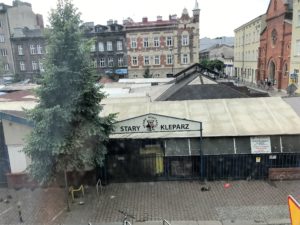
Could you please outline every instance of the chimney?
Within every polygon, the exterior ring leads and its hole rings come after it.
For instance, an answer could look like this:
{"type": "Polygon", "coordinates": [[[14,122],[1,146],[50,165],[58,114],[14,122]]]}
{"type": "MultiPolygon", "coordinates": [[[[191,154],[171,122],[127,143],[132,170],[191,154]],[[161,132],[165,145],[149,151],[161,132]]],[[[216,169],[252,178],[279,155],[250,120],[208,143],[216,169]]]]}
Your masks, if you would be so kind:
{"type": "Polygon", "coordinates": [[[113,20],[111,19],[107,21],[107,25],[112,25],[113,24],[113,20]]]}
{"type": "Polygon", "coordinates": [[[169,15],[169,20],[176,20],[177,19],[177,15],[175,14],[171,15],[169,15]]]}
{"type": "Polygon", "coordinates": [[[157,21],[162,21],[162,16],[157,16],[157,21]]]}
{"type": "Polygon", "coordinates": [[[143,23],[147,23],[148,22],[148,18],[147,17],[143,17],[142,20],[143,23]]]}
{"type": "Polygon", "coordinates": [[[116,20],[114,20],[114,24],[118,24],[118,21],[116,20]]]}

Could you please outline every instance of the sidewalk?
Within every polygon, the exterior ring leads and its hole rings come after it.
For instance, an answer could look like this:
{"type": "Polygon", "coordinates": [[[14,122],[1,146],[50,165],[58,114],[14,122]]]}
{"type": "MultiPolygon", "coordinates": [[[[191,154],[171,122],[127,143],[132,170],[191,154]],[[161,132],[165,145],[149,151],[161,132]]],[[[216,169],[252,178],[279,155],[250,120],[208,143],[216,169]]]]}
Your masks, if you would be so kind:
{"type": "Polygon", "coordinates": [[[121,210],[136,217],[132,225],[155,225],[162,224],[162,218],[170,221],[172,225],[245,225],[272,225],[284,225],[289,224],[289,215],[287,203],[287,197],[290,193],[298,199],[300,195],[300,181],[285,181],[277,182],[255,181],[231,181],[229,187],[225,188],[225,181],[209,182],[205,185],[210,186],[210,191],[201,191],[202,183],[198,181],[172,181],[168,182],[128,183],[112,183],[105,187],[101,195],[97,197],[95,186],[87,188],[84,198],[77,199],[71,206],[71,212],[66,212],[63,189],[41,189],[33,190],[27,189],[17,190],[0,189],[0,199],[10,194],[12,198],[9,203],[0,202],[0,225],[19,224],[17,202],[20,200],[24,224],[39,225],[43,224],[48,225],[60,224],[71,225],[87,225],[89,221],[93,225],[113,225],[120,224],[124,216],[117,211],[121,210]],[[84,200],[84,204],[78,204],[84,200]]]}

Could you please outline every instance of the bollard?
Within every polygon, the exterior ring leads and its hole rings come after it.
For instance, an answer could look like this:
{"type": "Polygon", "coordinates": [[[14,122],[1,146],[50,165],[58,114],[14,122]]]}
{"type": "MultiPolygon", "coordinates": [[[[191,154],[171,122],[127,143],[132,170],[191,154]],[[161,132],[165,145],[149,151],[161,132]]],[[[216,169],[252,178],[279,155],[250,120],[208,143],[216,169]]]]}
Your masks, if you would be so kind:
{"type": "Polygon", "coordinates": [[[20,223],[23,223],[24,222],[22,217],[21,206],[20,202],[18,202],[17,205],[18,212],[19,218],[20,223]]]}

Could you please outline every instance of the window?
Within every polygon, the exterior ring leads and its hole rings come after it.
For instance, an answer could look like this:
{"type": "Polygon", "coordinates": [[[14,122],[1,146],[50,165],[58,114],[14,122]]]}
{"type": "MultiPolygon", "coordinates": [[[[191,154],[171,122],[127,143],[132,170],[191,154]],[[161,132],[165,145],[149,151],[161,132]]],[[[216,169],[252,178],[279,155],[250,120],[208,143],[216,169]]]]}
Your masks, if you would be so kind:
{"type": "Polygon", "coordinates": [[[44,72],[43,62],[41,61],[39,61],[39,68],[41,72],[44,72]]]}
{"type": "Polygon", "coordinates": [[[8,52],[7,54],[7,49],[0,49],[1,56],[7,56],[8,52]]]}
{"type": "Polygon", "coordinates": [[[168,36],[167,39],[167,46],[173,46],[173,40],[171,36],[168,36]]]}
{"type": "Polygon", "coordinates": [[[181,59],[182,64],[188,64],[189,63],[189,59],[188,54],[183,54],[182,57],[182,61],[181,59]]]}
{"type": "Polygon", "coordinates": [[[34,71],[38,70],[38,63],[36,61],[32,61],[32,70],[34,71]]]}
{"type": "Polygon", "coordinates": [[[172,65],[173,63],[173,56],[169,54],[168,56],[167,54],[167,63],[168,65],[172,65]]]}
{"type": "Polygon", "coordinates": [[[296,56],[300,56],[300,40],[296,40],[296,45],[295,52],[296,50],[295,54],[296,56]]]}
{"type": "Polygon", "coordinates": [[[153,44],[154,42],[154,47],[159,47],[160,45],[159,41],[159,37],[154,37],[154,39],[153,44]]]}
{"type": "Polygon", "coordinates": [[[98,44],[98,48],[100,52],[103,52],[104,50],[104,43],[103,42],[99,42],[98,44]]]}
{"type": "Polygon", "coordinates": [[[4,66],[4,70],[7,71],[9,71],[9,64],[7,62],[4,66]]]}
{"type": "Polygon", "coordinates": [[[4,43],[5,42],[5,38],[3,34],[0,34],[0,42],[4,43]]]}
{"type": "Polygon", "coordinates": [[[154,58],[154,64],[156,65],[160,65],[160,56],[158,55],[157,54],[154,58]]]}
{"type": "Polygon", "coordinates": [[[43,54],[42,47],[39,43],[37,46],[37,54],[43,54]]]}
{"type": "Polygon", "coordinates": [[[150,63],[149,56],[144,56],[144,65],[149,65],[150,63]]]}
{"type": "Polygon", "coordinates": [[[96,68],[97,68],[97,60],[93,59],[92,62],[91,62],[93,67],[96,68]]]}
{"type": "Polygon", "coordinates": [[[18,45],[18,55],[23,55],[23,49],[22,45],[18,45]]]}
{"type": "Polygon", "coordinates": [[[182,35],[182,44],[183,46],[187,46],[189,43],[189,36],[187,35],[182,35]]]}
{"type": "Polygon", "coordinates": [[[104,58],[100,58],[100,66],[101,68],[105,67],[105,59],[104,58]]]}
{"type": "Polygon", "coordinates": [[[95,52],[95,45],[93,45],[95,44],[91,45],[91,50],[89,51],[94,52],[95,52]]]}
{"type": "Polygon", "coordinates": [[[297,22],[296,23],[299,28],[300,24],[300,9],[297,13],[297,22]]]}
{"type": "Polygon", "coordinates": [[[131,48],[137,48],[137,41],[135,37],[132,37],[131,40],[131,48]]]}
{"type": "Polygon", "coordinates": [[[119,51],[123,50],[122,41],[117,41],[117,50],[119,51]]]}
{"type": "Polygon", "coordinates": [[[271,38],[273,46],[276,44],[277,40],[277,31],[274,29],[273,29],[271,34],[271,38]]]}
{"type": "Polygon", "coordinates": [[[137,57],[135,56],[133,56],[132,59],[132,65],[134,65],[134,66],[138,65],[137,57]]]}
{"type": "Polygon", "coordinates": [[[3,27],[3,22],[4,21],[0,20],[0,27],[3,27]]]}
{"type": "Polygon", "coordinates": [[[108,67],[113,67],[114,66],[114,62],[113,57],[108,57],[108,67]]]}
{"type": "Polygon", "coordinates": [[[25,71],[26,70],[24,61],[20,61],[20,71],[25,71]]]}
{"type": "Polygon", "coordinates": [[[108,41],[107,44],[107,51],[112,51],[113,50],[112,46],[112,42],[110,41],[108,41]]]}
{"type": "Polygon", "coordinates": [[[30,45],[30,53],[33,55],[37,53],[36,50],[35,46],[34,45],[30,45]]]}
{"type": "Polygon", "coordinates": [[[143,39],[143,47],[145,48],[149,47],[148,38],[147,37],[143,39]]]}
{"type": "Polygon", "coordinates": [[[118,60],[118,66],[121,67],[123,66],[123,57],[119,57],[118,60]]]}

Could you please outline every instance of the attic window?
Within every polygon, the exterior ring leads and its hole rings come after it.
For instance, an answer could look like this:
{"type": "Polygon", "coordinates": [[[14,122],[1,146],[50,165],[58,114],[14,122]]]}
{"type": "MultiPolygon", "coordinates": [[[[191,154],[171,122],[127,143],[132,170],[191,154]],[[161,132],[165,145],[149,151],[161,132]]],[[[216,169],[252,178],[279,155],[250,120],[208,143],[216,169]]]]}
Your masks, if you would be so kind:
{"type": "Polygon", "coordinates": [[[277,0],[275,0],[274,3],[274,11],[278,10],[277,9],[277,0]]]}

